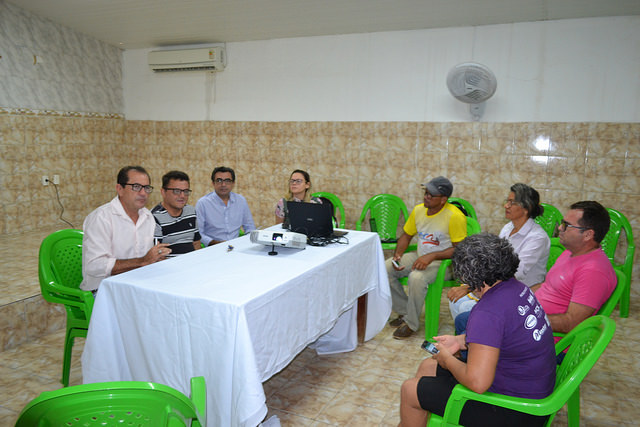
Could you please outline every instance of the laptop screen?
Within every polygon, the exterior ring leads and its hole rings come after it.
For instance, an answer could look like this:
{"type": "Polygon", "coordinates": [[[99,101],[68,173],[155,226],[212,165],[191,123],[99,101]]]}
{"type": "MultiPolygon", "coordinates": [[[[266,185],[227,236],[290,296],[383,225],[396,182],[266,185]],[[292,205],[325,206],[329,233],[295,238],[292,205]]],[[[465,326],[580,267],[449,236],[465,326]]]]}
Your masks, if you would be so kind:
{"type": "Polygon", "coordinates": [[[287,201],[287,207],[290,231],[304,234],[308,237],[329,237],[333,234],[332,213],[331,207],[327,204],[323,204],[299,202],[287,201]]]}

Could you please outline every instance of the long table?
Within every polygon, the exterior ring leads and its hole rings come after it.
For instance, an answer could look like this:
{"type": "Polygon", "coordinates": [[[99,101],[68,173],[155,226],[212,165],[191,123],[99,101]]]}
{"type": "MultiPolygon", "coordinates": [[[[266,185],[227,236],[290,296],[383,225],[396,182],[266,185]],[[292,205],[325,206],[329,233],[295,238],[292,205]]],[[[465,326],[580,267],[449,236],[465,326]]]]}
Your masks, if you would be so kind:
{"type": "Polygon", "coordinates": [[[83,382],[87,383],[128,380],[151,381],[166,384],[188,394],[190,377],[204,375],[207,385],[207,417],[209,426],[255,426],[266,416],[267,408],[262,383],[288,365],[307,345],[312,344],[320,352],[351,351],[357,346],[355,303],[363,294],[367,296],[365,340],[371,339],[383,328],[391,310],[391,299],[381,246],[377,234],[350,230],[347,236],[349,244],[333,244],[323,247],[308,246],[303,250],[276,247],[278,255],[270,256],[271,247],[251,243],[247,236],[107,278],[100,284],[82,357],[83,382]]]}

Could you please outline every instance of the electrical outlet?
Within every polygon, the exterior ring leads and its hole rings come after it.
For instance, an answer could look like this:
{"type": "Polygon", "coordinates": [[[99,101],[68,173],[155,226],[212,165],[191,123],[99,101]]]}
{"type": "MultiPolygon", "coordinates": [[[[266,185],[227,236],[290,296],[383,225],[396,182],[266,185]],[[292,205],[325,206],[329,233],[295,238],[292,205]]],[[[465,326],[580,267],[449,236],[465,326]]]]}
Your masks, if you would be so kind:
{"type": "Polygon", "coordinates": [[[47,175],[43,175],[45,176],[42,176],[41,181],[43,186],[48,186],[49,184],[49,179],[47,175]]]}
{"type": "Polygon", "coordinates": [[[58,185],[60,184],[60,176],[56,174],[54,175],[53,176],[53,184],[58,185]]]}

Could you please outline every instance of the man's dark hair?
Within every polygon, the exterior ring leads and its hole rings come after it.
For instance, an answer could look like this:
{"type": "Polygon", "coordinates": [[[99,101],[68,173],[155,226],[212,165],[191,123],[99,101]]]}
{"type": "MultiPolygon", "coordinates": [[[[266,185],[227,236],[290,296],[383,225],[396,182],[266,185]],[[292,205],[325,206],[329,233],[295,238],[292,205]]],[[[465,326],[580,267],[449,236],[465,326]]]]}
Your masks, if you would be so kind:
{"type": "Polygon", "coordinates": [[[489,233],[481,233],[468,236],[456,245],[451,259],[453,268],[454,274],[461,282],[467,284],[472,291],[482,289],[485,284],[492,286],[497,280],[504,281],[513,278],[519,265],[519,258],[508,240],[489,233]]]}
{"type": "Polygon", "coordinates": [[[213,171],[211,175],[211,180],[214,181],[216,173],[230,173],[232,177],[232,181],[236,182],[235,181],[235,173],[233,169],[228,167],[222,166],[218,167],[216,167],[213,171]]]}
{"type": "Polygon", "coordinates": [[[129,171],[133,170],[141,173],[146,174],[150,182],[150,176],[148,172],[141,166],[124,166],[118,173],[117,178],[117,182],[120,186],[124,187],[128,180],[128,175],[129,171]]]}
{"type": "Polygon", "coordinates": [[[189,176],[184,172],[175,170],[174,171],[170,171],[165,174],[162,178],[162,187],[166,189],[169,184],[170,180],[172,180],[185,181],[190,182],[189,176]]]}
{"type": "Polygon", "coordinates": [[[516,183],[509,188],[515,194],[515,201],[519,203],[528,213],[528,218],[535,218],[543,213],[544,209],[540,204],[540,199],[538,191],[528,185],[521,183],[516,183]]]}
{"type": "Polygon", "coordinates": [[[594,232],[594,239],[598,244],[603,240],[610,227],[610,217],[608,212],[598,201],[580,201],[571,205],[569,209],[576,210],[582,210],[583,212],[582,218],[578,222],[579,225],[588,229],[592,229],[594,232]]]}

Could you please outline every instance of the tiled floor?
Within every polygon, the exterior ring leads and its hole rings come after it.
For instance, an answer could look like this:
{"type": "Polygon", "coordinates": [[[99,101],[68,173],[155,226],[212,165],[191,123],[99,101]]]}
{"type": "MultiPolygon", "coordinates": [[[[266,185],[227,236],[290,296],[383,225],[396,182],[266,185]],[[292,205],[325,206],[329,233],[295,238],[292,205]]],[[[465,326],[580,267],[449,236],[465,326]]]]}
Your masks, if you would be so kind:
{"type": "MultiPolygon", "coordinates": [[[[392,328],[386,327],[378,336],[349,353],[320,357],[307,348],[285,369],[265,383],[269,416],[277,415],[283,426],[396,426],[399,421],[399,392],[402,381],[412,375],[425,354],[419,347],[423,339],[419,334],[405,341],[392,339],[392,328]]],[[[640,394],[640,360],[636,356],[640,341],[640,322],[635,318],[619,319],[616,312],[617,330],[613,341],[581,387],[582,414],[581,426],[627,426],[638,425],[640,409],[636,399],[640,394]]],[[[59,388],[64,332],[60,331],[37,341],[0,353],[0,426],[12,426],[23,405],[43,391],[59,388]]],[[[81,384],[80,356],[84,340],[78,338],[74,351],[71,376],[71,384],[81,384]]],[[[450,318],[444,311],[441,332],[449,332],[452,327],[450,318]]],[[[554,421],[553,426],[566,426],[566,416],[561,412],[554,421]]]]}

